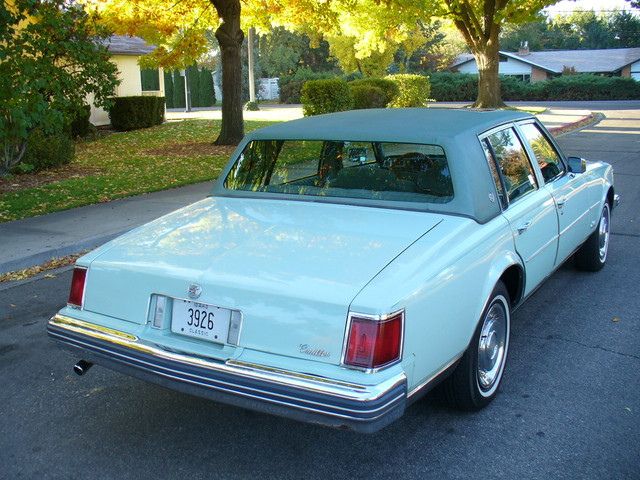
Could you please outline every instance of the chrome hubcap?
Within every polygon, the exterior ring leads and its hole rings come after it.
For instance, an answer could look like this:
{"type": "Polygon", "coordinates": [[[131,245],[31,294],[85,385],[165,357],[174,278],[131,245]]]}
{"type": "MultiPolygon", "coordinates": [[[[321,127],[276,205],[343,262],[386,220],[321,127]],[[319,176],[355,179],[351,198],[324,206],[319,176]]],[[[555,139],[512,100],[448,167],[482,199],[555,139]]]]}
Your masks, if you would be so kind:
{"type": "Polygon", "coordinates": [[[610,219],[610,213],[609,208],[607,204],[605,204],[600,221],[599,228],[599,255],[600,261],[604,263],[606,259],[607,255],[609,239],[610,219]]]}
{"type": "Polygon", "coordinates": [[[478,370],[477,374],[479,387],[484,391],[488,391],[492,389],[500,377],[505,359],[507,345],[508,325],[507,313],[505,306],[501,301],[497,300],[492,305],[486,315],[481,330],[478,349],[478,370]]]}

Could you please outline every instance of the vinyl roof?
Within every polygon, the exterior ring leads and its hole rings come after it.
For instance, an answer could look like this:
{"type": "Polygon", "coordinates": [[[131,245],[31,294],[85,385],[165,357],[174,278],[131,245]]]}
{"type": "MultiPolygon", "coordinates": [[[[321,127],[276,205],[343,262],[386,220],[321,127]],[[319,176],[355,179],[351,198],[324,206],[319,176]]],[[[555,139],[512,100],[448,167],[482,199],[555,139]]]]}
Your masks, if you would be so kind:
{"type": "Polygon", "coordinates": [[[146,43],[143,39],[136,37],[120,35],[113,35],[103,42],[103,43],[111,54],[130,55],[134,55],[141,56],[150,53],[155,50],[155,47],[146,43]]]}
{"type": "MultiPolygon", "coordinates": [[[[390,108],[348,111],[316,116],[275,124],[249,133],[240,144],[214,185],[213,194],[223,196],[268,197],[269,193],[227,190],[224,181],[235,162],[239,159],[248,143],[254,140],[315,140],[389,142],[439,145],[444,149],[454,188],[454,198],[447,203],[385,202],[377,200],[342,198],[339,203],[413,209],[464,216],[483,223],[500,214],[500,208],[495,199],[493,180],[478,135],[494,127],[516,121],[533,118],[530,114],[514,111],[482,111],[462,109],[424,108],[399,109],[390,108]]],[[[317,202],[328,201],[321,196],[309,197],[302,195],[282,195],[283,198],[310,198],[317,202]]]]}
{"type": "MultiPolygon", "coordinates": [[[[628,65],[640,60],[640,48],[621,48],[615,49],[571,50],[532,51],[524,56],[514,52],[500,51],[500,54],[516,60],[536,66],[553,73],[562,73],[564,67],[575,68],[576,72],[583,73],[601,73],[616,72],[628,65]]],[[[461,54],[451,66],[456,67],[473,60],[473,56],[469,54],[461,54]]]]}
{"type": "Polygon", "coordinates": [[[390,108],[386,109],[375,109],[357,110],[314,116],[273,125],[255,131],[248,135],[252,139],[303,139],[350,140],[371,140],[422,143],[427,135],[430,138],[452,138],[464,133],[478,134],[500,124],[531,117],[528,113],[512,111],[485,111],[437,108],[413,108],[401,109],[390,108]]]}

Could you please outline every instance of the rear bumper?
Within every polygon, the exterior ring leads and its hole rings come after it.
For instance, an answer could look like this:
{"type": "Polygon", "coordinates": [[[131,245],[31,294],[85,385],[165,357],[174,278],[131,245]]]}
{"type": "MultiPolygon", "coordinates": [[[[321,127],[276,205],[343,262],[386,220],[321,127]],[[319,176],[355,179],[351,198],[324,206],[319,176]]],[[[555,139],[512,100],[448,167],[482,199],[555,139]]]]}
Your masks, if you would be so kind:
{"type": "Polygon", "coordinates": [[[241,407],[312,423],[362,432],[375,432],[402,416],[406,407],[407,383],[403,373],[372,386],[356,384],[238,361],[217,362],[212,360],[166,350],[156,345],[147,344],[136,336],[56,314],[49,322],[47,329],[50,337],[72,350],[78,357],[128,375],[186,393],[241,407]]]}

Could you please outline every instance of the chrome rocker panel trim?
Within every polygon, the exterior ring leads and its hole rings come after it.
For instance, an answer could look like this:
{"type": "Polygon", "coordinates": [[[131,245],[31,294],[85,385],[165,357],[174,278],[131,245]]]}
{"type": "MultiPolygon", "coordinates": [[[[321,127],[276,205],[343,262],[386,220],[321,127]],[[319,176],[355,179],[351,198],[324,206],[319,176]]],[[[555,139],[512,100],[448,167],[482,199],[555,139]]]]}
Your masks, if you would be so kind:
{"type": "Polygon", "coordinates": [[[133,335],[75,319],[64,315],[56,315],[49,322],[47,328],[49,336],[84,359],[128,375],[186,393],[241,407],[312,423],[362,432],[375,432],[402,416],[406,407],[407,385],[405,374],[399,374],[377,385],[371,386],[355,384],[233,360],[220,362],[163,350],[159,347],[145,343],[133,335]]]}

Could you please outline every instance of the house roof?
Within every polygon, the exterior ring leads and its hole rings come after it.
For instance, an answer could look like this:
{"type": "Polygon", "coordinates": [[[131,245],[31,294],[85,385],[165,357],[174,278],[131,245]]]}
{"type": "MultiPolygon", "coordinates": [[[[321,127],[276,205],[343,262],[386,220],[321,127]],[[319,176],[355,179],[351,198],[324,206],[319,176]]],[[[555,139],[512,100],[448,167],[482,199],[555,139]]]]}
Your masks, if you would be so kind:
{"type": "Polygon", "coordinates": [[[150,53],[155,50],[155,46],[147,44],[144,40],[138,37],[119,35],[113,35],[103,42],[103,43],[111,54],[132,55],[141,56],[150,53]]]}
{"type": "MultiPolygon", "coordinates": [[[[533,51],[526,55],[522,55],[512,52],[500,51],[500,54],[537,67],[552,73],[562,73],[564,67],[573,67],[577,73],[595,73],[616,72],[640,59],[640,48],[621,48],[616,49],[574,50],[563,50],[533,51]]],[[[473,60],[473,56],[469,54],[462,54],[452,63],[452,68],[456,67],[473,60]]]]}

